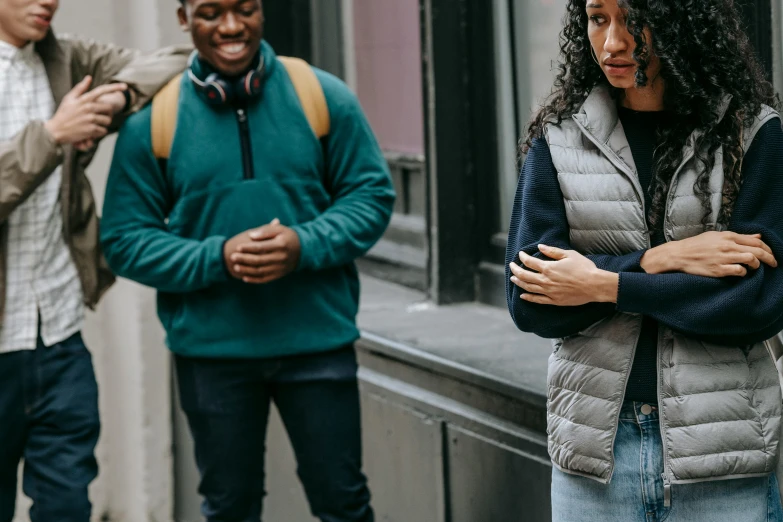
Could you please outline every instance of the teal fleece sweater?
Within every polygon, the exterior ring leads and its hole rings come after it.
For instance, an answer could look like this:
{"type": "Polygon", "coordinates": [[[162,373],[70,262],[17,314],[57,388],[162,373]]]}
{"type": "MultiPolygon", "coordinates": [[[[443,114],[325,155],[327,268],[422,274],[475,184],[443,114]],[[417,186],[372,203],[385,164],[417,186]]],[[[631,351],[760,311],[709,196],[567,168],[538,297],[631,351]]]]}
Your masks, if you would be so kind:
{"type": "Polygon", "coordinates": [[[354,342],[359,336],[355,321],[359,298],[359,282],[353,260],[362,255],[381,237],[389,222],[395,196],[385,159],[353,93],[338,78],[319,70],[315,71],[325,93],[331,121],[330,135],[321,143],[313,134],[285,68],[278,62],[271,47],[264,43],[265,83],[263,96],[246,107],[250,155],[243,155],[241,129],[235,108],[214,108],[202,101],[186,74],[183,78],[176,133],[165,173],[151,152],[150,107],[131,117],[120,131],[108,180],[101,227],[101,243],[110,266],[118,275],[158,289],[158,315],[166,330],[169,349],[185,356],[262,358],[328,351],[354,342]],[[240,232],[267,224],[275,218],[294,229],[302,242],[299,269],[282,279],[265,285],[247,284],[230,277],[223,262],[223,242],[240,232]]]}

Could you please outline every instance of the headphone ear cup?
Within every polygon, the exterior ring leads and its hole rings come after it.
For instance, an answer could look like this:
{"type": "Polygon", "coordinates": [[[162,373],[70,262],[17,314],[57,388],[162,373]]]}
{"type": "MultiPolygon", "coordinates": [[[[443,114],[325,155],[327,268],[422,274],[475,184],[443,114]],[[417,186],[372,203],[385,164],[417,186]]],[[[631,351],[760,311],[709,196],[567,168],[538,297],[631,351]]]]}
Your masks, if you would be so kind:
{"type": "Polygon", "coordinates": [[[237,91],[242,93],[245,99],[251,99],[259,97],[263,90],[263,73],[255,69],[249,72],[241,81],[241,84],[237,90],[237,91]]]}
{"type": "Polygon", "coordinates": [[[215,74],[211,74],[205,79],[203,89],[205,98],[210,104],[218,106],[227,104],[233,97],[233,90],[230,85],[215,74]]]}

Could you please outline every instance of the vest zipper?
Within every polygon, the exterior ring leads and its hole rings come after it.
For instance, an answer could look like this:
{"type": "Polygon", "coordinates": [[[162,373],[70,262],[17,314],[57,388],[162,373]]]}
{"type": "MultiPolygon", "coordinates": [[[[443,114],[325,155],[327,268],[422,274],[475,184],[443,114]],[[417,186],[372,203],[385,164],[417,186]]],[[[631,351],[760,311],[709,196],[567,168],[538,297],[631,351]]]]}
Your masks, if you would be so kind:
{"type": "Polygon", "coordinates": [[[665,471],[663,476],[664,488],[664,508],[671,508],[671,485],[668,481],[665,471]]]}
{"type": "MultiPolygon", "coordinates": [[[[647,227],[646,210],[646,204],[642,187],[638,178],[638,174],[634,172],[616,155],[612,149],[605,144],[601,142],[574,116],[572,118],[581,131],[583,135],[587,137],[601,152],[607,159],[611,163],[628,178],[632,185],[642,208],[642,212],[644,219],[645,227],[647,227]]],[[[650,238],[650,233],[648,229],[647,234],[649,244],[650,238]]]]}
{"type": "MultiPolygon", "coordinates": [[[[669,183],[666,205],[665,209],[667,213],[671,207],[674,194],[673,188],[678,181],[678,178],[682,171],[685,165],[695,157],[695,153],[691,148],[684,156],[683,160],[676,170],[669,183]]],[[[669,242],[673,239],[668,235],[665,225],[664,228],[664,236],[669,242]]]]}
{"type": "Polygon", "coordinates": [[[663,403],[661,389],[662,375],[661,352],[660,347],[662,346],[663,336],[659,325],[658,336],[658,353],[656,354],[658,375],[657,380],[659,408],[659,427],[661,434],[663,450],[663,465],[664,469],[662,475],[664,491],[664,507],[667,508],[671,507],[671,485],[669,477],[669,455],[665,430],[665,419],[663,413],[663,403]]]}
{"type": "Polygon", "coordinates": [[[243,179],[247,180],[255,178],[254,177],[251,142],[246,111],[242,108],[236,109],[236,115],[238,123],[242,153],[243,167],[243,179]]]}
{"type": "MultiPolygon", "coordinates": [[[[663,411],[663,397],[660,389],[662,380],[661,357],[661,352],[660,348],[663,342],[659,325],[658,352],[656,356],[658,374],[657,378],[659,409],[659,420],[661,435],[663,446],[663,457],[664,471],[662,475],[664,491],[664,508],[670,508],[672,500],[671,495],[671,485],[669,475],[669,452],[666,443],[667,440],[665,430],[663,411]]],[[[667,212],[671,208],[674,191],[673,188],[683,168],[696,154],[691,150],[686,153],[683,160],[673,175],[669,185],[669,191],[667,196],[666,207],[667,212]]],[[[664,235],[666,240],[673,240],[668,235],[665,225],[664,227],[664,235]]]]}

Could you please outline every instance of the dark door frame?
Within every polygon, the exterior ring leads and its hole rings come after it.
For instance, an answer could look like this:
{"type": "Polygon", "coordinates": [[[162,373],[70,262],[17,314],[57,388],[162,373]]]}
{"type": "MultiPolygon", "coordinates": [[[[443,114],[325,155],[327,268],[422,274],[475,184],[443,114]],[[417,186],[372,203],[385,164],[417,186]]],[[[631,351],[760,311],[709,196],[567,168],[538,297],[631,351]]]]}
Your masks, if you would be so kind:
{"type": "Polygon", "coordinates": [[[263,0],[263,9],[266,22],[264,29],[265,33],[264,37],[272,46],[277,54],[283,56],[295,56],[311,62],[313,57],[312,20],[311,0],[263,0]]]}
{"type": "Polygon", "coordinates": [[[771,0],[744,0],[740,4],[749,38],[759,58],[767,73],[768,78],[772,79],[773,67],[773,30],[772,7],[771,0]]]}
{"type": "Polygon", "coordinates": [[[476,300],[477,270],[484,247],[485,239],[495,225],[492,197],[497,189],[497,120],[492,6],[485,0],[420,0],[421,10],[423,85],[425,110],[425,131],[428,184],[429,285],[431,298],[440,305],[476,300]]]}

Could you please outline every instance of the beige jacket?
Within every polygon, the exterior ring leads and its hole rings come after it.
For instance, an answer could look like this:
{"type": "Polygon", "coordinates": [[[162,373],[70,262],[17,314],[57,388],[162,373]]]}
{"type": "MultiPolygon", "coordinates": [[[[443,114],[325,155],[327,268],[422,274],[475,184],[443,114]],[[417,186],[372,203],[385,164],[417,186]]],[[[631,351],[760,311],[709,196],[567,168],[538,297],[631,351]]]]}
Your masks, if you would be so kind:
{"type": "MultiPolygon", "coordinates": [[[[98,221],[93,194],[84,170],[93,158],[93,152],[81,153],[68,146],[58,146],[45,129],[43,121],[33,121],[11,140],[0,143],[0,325],[3,320],[6,282],[7,220],[12,211],[26,199],[58,166],[62,165],[62,181],[61,196],[63,219],[63,234],[80,277],[86,306],[93,308],[114,280],[101,252],[99,244],[98,221]]],[[[36,45],[36,50],[42,58],[57,107],[70,89],[87,75],[93,76],[93,86],[116,81],[128,83],[138,94],[133,110],[139,109],[176,74],[185,69],[190,47],[171,47],[147,55],[105,44],[76,39],[58,38],[52,33],[36,45]]],[[[120,116],[112,123],[115,130],[124,118],[120,116]]]]}

